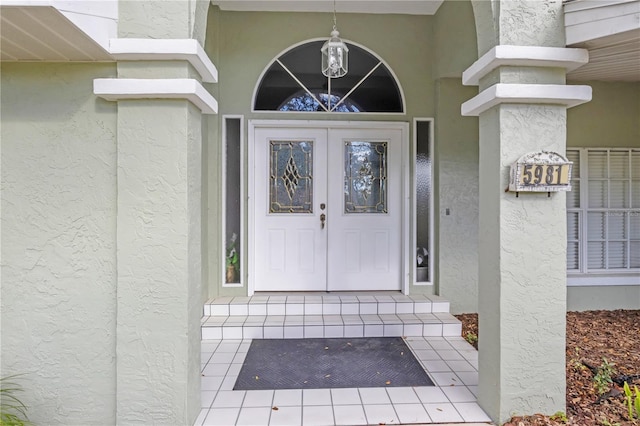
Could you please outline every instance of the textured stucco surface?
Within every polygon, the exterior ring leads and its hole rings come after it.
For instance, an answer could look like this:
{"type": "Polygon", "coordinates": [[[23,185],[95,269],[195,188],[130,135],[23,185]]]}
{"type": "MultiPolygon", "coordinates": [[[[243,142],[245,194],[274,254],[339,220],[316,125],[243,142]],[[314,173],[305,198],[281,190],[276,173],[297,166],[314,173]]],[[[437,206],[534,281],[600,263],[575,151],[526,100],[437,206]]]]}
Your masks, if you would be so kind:
{"type": "Polygon", "coordinates": [[[547,0],[543,1],[535,0],[508,1],[492,2],[497,9],[494,18],[498,23],[498,44],[505,45],[538,46],[565,47],[564,28],[563,0],[547,0]]]}
{"type": "Polygon", "coordinates": [[[501,1],[472,0],[478,38],[478,51],[480,56],[487,52],[493,47],[497,45],[548,46],[557,47],[565,47],[564,38],[564,31],[557,31],[564,26],[564,21],[562,5],[562,0],[549,0],[545,1],[533,0],[501,1]]]}
{"type": "Polygon", "coordinates": [[[207,29],[208,15],[209,16],[208,12],[211,7],[210,1],[206,0],[189,0],[191,4],[190,9],[191,23],[190,21],[191,29],[191,38],[196,39],[204,48],[207,29]]]}
{"type": "MultiPolygon", "coordinates": [[[[118,243],[117,402],[117,423],[122,424],[160,424],[173,425],[192,424],[200,410],[200,321],[203,299],[207,292],[203,290],[202,238],[204,213],[202,207],[203,170],[206,166],[202,159],[203,130],[207,128],[198,109],[186,100],[131,100],[118,102],[118,204],[117,227],[118,243]]],[[[204,46],[208,15],[209,2],[204,0],[120,1],[119,37],[131,38],[180,39],[194,38],[204,46]]],[[[118,78],[199,78],[186,62],[123,62],[118,65],[118,78]]]]}
{"type": "Polygon", "coordinates": [[[437,95],[436,156],[437,169],[436,194],[438,203],[436,207],[438,243],[438,277],[437,282],[439,294],[451,301],[451,313],[477,312],[478,278],[478,119],[474,117],[460,117],[460,104],[477,93],[476,87],[462,87],[459,79],[442,79],[438,82],[437,95]]]}
{"type": "Polygon", "coordinates": [[[20,380],[24,387],[23,401],[29,406],[29,417],[35,424],[100,425],[115,423],[116,239],[116,105],[94,97],[91,90],[93,78],[112,77],[116,72],[113,64],[3,64],[1,85],[2,121],[2,211],[1,366],[2,375],[25,374],[20,380]]]}
{"type": "Polygon", "coordinates": [[[209,2],[205,0],[169,0],[155,1],[121,0],[118,7],[119,20],[118,25],[118,37],[123,38],[185,39],[194,38],[203,43],[204,39],[204,28],[206,21],[206,10],[209,2]]]}
{"type": "Polygon", "coordinates": [[[118,422],[123,424],[151,422],[155,424],[186,424],[194,420],[198,410],[199,374],[199,318],[201,314],[200,211],[201,131],[200,114],[188,101],[126,101],[118,103],[118,317],[117,332],[118,422]]]}
{"type": "Polygon", "coordinates": [[[450,78],[454,77],[461,78],[463,72],[477,60],[478,54],[473,9],[470,1],[445,1],[439,8],[434,21],[435,58],[433,62],[434,78],[450,78]]]}
{"type": "MultiPolygon", "coordinates": [[[[510,165],[525,153],[543,150],[564,153],[566,144],[566,108],[561,106],[501,104],[480,115],[479,214],[479,318],[483,336],[479,349],[479,403],[494,421],[501,423],[514,414],[553,413],[565,410],[565,384],[566,262],[566,230],[565,193],[557,193],[548,198],[546,193],[515,194],[506,192],[510,165]]],[[[498,44],[542,46],[561,46],[563,42],[562,3],[556,0],[541,2],[491,2],[489,6],[474,1],[477,27],[481,30],[494,29],[494,34],[478,32],[478,43],[480,54],[492,47],[491,41],[498,44]]],[[[503,67],[482,80],[481,90],[496,82],[516,83],[524,81],[562,82],[562,75],[554,71],[539,69],[524,72],[503,67]]]]}
{"type": "Polygon", "coordinates": [[[484,330],[479,355],[480,368],[479,401],[495,421],[503,421],[514,413],[552,413],[564,409],[565,400],[564,355],[566,292],[565,252],[566,248],[565,194],[520,194],[506,193],[509,166],[523,153],[539,150],[564,151],[566,116],[564,107],[519,105],[501,105],[480,116],[480,206],[479,301],[480,327],[484,330]]]}
{"type": "Polygon", "coordinates": [[[477,59],[476,36],[471,2],[458,2],[445,2],[439,9],[434,23],[435,57],[433,63],[435,82],[434,98],[436,102],[434,163],[435,175],[434,183],[435,207],[434,211],[436,248],[436,292],[451,301],[451,313],[477,312],[478,278],[478,119],[474,117],[461,117],[460,104],[477,94],[477,87],[463,87],[460,78],[463,71],[477,59]]]}

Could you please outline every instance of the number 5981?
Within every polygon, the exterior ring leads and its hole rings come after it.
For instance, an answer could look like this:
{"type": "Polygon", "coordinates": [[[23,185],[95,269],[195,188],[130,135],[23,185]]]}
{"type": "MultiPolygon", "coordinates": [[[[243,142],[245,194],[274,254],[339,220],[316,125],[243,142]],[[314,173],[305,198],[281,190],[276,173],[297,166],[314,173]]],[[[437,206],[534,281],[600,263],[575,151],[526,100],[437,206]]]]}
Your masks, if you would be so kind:
{"type": "Polygon", "coordinates": [[[568,185],[568,167],[565,165],[547,165],[525,164],[521,166],[520,184],[525,185],[568,185]]]}

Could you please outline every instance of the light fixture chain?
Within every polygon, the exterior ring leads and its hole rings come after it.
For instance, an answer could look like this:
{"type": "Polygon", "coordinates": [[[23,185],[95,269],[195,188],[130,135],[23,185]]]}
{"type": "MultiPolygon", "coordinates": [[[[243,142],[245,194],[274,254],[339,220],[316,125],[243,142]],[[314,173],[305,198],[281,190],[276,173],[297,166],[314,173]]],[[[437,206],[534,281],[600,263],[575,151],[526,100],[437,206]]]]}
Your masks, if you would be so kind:
{"type": "Polygon", "coordinates": [[[348,70],[348,47],[339,37],[339,33],[337,29],[336,6],[336,0],[333,0],[333,29],[330,37],[324,44],[321,49],[322,55],[322,72],[326,77],[333,78],[338,78],[347,74],[348,70]]]}

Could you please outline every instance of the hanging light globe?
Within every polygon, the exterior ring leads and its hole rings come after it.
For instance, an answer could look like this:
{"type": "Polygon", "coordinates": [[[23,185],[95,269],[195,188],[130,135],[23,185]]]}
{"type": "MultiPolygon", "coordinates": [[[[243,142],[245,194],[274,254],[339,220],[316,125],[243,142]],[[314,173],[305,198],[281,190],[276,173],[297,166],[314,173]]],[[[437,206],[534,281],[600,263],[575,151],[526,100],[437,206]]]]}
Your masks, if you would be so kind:
{"type": "Polygon", "coordinates": [[[345,43],[339,38],[339,33],[334,24],[333,32],[331,32],[331,36],[324,44],[321,49],[322,55],[322,72],[326,77],[333,78],[338,78],[347,74],[348,70],[348,52],[349,50],[345,43]]]}

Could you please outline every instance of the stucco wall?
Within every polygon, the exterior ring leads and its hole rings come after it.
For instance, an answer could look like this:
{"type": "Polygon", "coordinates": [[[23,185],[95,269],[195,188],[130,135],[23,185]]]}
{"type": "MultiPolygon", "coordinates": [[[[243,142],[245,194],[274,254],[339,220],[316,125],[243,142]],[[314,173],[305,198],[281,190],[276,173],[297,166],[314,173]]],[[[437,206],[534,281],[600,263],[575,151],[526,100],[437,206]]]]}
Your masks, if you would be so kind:
{"type": "Polygon", "coordinates": [[[460,105],[477,94],[477,88],[461,86],[461,73],[477,59],[476,34],[472,7],[470,1],[443,2],[435,17],[434,37],[435,41],[434,75],[436,79],[435,168],[436,175],[435,184],[436,206],[435,210],[436,242],[438,263],[436,284],[438,293],[450,301],[452,313],[477,312],[478,280],[478,119],[474,117],[461,117],[460,105]]]}
{"type": "Polygon", "coordinates": [[[436,151],[436,192],[438,203],[436,207],[438,244],[438,252],[437,285],[439,294],[451,301],[451,313],[477,312],[478,292],[478,158],[479,153],[478,136],[478,117],[460,117],[460,104],[475,95],[478,90],[474,87],[462,87],[460,79],[441,79],[438,83],[437,98],[436,151]]]}
{"type": "Polygon", "coordinates": [[[567,146],[572,147],[640,147],[640,83],[610,82],[601,82],[591,81],[586,83],[592,87],[593,93],[592,101],[568,110],[567,146]]]}
{"type": "Polygon", "coordinates": [[[477,60],[478,54],[473,9],[470,1],[445,1],[438,10],[434,22],[435,59],[433,60],[434,78],[442,78],[461,77],[463,72],[477,60]]]}
{"type": "Polygon", "coordinates": [[[26,389],[22,399],[29,407],[29,417],[36,424],[109,424],[115,422],[115,313],[116,265],[115,259],[116,169],[115,141],[116,127],[116,105],[96,98],[92,93],[93,78],[114,76],[116,66],[109,64],[4,64],[2,68],[1,91],[2,118],[2,248],[1,331],[2,375],[25,374],[19,379],[26,389]]]}
{"type": "Polygon", "coordinates": [[[190,38],[193,34],[196,23],[194,14],[196,10],[195,0],[136,1],[124,1],[120,0],[119,7],[118,37],[125,38],[134,38],[179,39],[190,38]],[[141,17],[148,17],[142,20],[141,17]]]}
{"type": "Polygon", "coordinates": [[[634,309],[640,309],[640,286],[582,286],[578,287],[570,286],[567,290],[567,311],[599,310],[634,309]]]}
{"type": "MultiPolygon", "coordinates": [[[[263,113],[251,114],[251,103],[254,89],[262,72],[278,54],[295,44],[312,39],[329,37],[333,22],[331,14],[313,13],[275,13],[235,12],[221,11],[218,28],[209,25],[207,38],[218,39],[219,59],[218,68],[221,83],[219,89],[220,114],[244,114],[250,117],[286,119],[291,115],[263,113]]],[[[405,121],[412,116],[433,116],[433,84],[431,77],[432,70],[433,44],[431,37],[433,26],[433,16],[423,16],[357,14],[338,14],[337,20],[341,38],[360,44],[376,52],[396,74],[405,93],[408,117],[389,116],[384,119],[405,121]]],[[[335,119],[335,117],[321,114],[297,114],[307,119],[335,119]]],[[[378,120],[378,116],[358,116],[357,120],[378,120]]]]}

